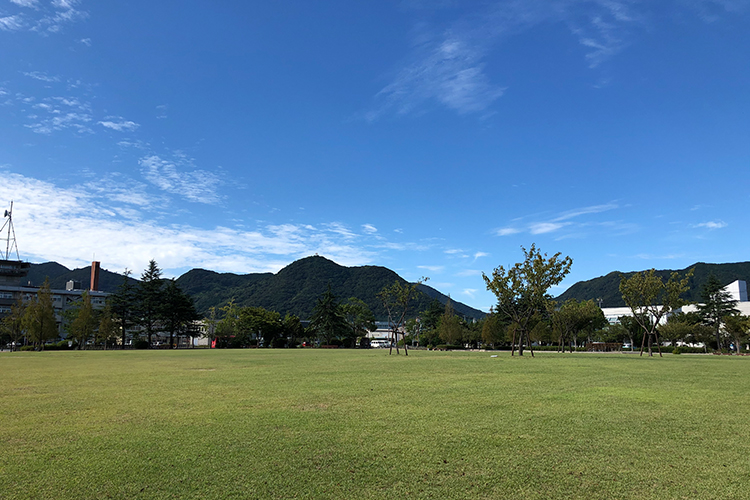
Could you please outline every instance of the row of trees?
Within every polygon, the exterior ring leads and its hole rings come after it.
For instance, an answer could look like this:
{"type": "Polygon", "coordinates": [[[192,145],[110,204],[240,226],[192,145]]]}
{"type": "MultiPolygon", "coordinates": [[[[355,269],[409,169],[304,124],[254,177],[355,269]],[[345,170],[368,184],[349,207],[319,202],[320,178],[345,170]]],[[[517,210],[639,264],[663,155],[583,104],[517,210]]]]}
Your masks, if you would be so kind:
{"type": "Polygon", "coordinates": [[[709,331],[715,338],[714,346],[720,350],[731,345],[739,352],[750,333],[750,318],[740,315],[735,302],[714,275],[710,277],[701,294],[702,303],[697,306],[697,312],[685,314],[677,312],[687,302],[681,297],[688,289],[693,269],[682,276],[674,272],[666,282],[652,270],[636,273],[620,282],[620,293],[633,315],[619,318],[619,324],[609,325],[600,308],[592,301],[556,303],[548,293],[549,288],[560,283],[570,270],[573,260],[558,253],[549,258],[533,245],[529,250],[523,249],[525,260],[506,269],[502,266],[495,269],[491,276],[483,275],[487,288],[498,297],[497,309],[488,315],[482,328],[483,340],[488,343],[504,342],[510,336],[512,355],[516,348],[521,356],[525,345],[531,347],[534,341],[543,342],[554,335],[559,346],[578,345],[579,337],[585,336],[587,341],[617,342],[629,338],[631,345],[639,340],[641,356],[646,348],[652,357],[654,344],[661,355],[661,337],[673,343],[679,341],[709,345],[709,331]]]}
{"type": "Polygon", "coordinates": [[[110,305],[113,316],[119,327],[121,347],[127,345],[129,335],[136,342],[143,333],[146,337],[145,341],[151,346],[156,333],[168,333],[169,337],[168,345],[171,348],[176,346],[176,341],[181,335],[192,338],[200,335],[195,322],[201,318],[196,309],[192,298],[179,287],[174,279],[163,279],[161,270],[153,258],[142,274],[139,282],[135,285],[130,278],[130,272],[126,269],[123,281],[116,292],[110,296],[110,305]]]}
{"type": "MultiPolygon", "coordinates": [[[[115,293],[109,297],[104,308],[94,308],[88,291],[83,293],[81,299],[62,315],[62,327],[68,340],[76,344],[78,348],[84,348],[91,342],[103,344],[106,349],[109,342],[115,343],[119,340],[121,347],[132,341],[139,341],[141,334],[145,335],[147,344],[151,346],[155,333],[169,333],[169,347],[174,346],[178,337],[183,335],[193,337],[199,334],[195,324],[201,317],[196,311],[192,298],[182,291],[174,280],[162,279],[158,265],[153,259],[141,276],[141,281],[135,285],[129,277],[130,272],[126,270],[123,282],[115,293]]],[[[14,347],[22,343],[29,343],[42,350],[46,342],[59,337],[58,323],[55,313],[49,281],[45,281],[35,295],[26,299],[22,297],[11,308],[10,314],[4,318],[0,326],[3,334],[14,347]]]]}
{"type": "Polygon", "coordinates": [[[217,347],[293,347],[304,341],[316,342],[321,345],[332,345],[353,347],[359,342],[363,342],[369,332],[376,328],[374,315],[363,301],[357,298],[351,298],[342,304],[333,293],[330,286],[318,299],[309,324],[306,329],[298,317],[288,314],[282,318],[278,312],[267,310],[261,307],[239,306],[233,301],[218,310],[214,307],[210,308],[209,316],[206,320],[207,326],[207,335],[217,347]]]}

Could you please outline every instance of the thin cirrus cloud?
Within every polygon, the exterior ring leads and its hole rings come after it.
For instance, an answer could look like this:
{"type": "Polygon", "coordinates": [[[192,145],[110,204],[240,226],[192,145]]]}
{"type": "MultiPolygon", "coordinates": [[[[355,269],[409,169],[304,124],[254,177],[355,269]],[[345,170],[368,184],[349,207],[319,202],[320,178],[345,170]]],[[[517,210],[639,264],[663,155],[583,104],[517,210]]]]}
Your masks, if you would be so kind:
{"type": "Polygon", "coordinates": [[[0,30],[13,31],[28,30],[46,34],[62,32],[64,25],[82,20],[88,17],[88,13],[78,8],[80,0],[53,0],[49,2],[42,2],[38,0],[10,0],[11,4],[22,10],[11,15],[0,18],[0,30]]]}
{"type": "Polygon", "coordinates": [[[114,130],[119,132],[128,131],[133,131],[139,127],[139,124],[132,121],[126,120],[120,117],[109,117],[103,121],[99,121],[98,124],[109,129],[114,130]]]}
{"type": "Polygon", "coordinates": [[[719,220],[715,221],[710,221],[693,225],[694,228],[703,228],[711,230],[720,229],[725,227],[728,225],[726,222],[719,220]]]}
{"type": "MultiPolygon", "coordinates": [[[[404,115],[423,111],[427,106],[437,104],[460,114],[479,113],[488,114],[488,108],[507,91],[501,83],[493,82],[490,55],[501,47],[503,39],[529,31],[540,24],[563,24],[583,49],[583,56],[591,69],[596,68],[622,51],[652,24],[653,13],[648,3],[629,0],[530,0],[515,2],[496,1],[477,4],[475,9],[457,20],[441,25],[428,25],[423,21],[417,22],[412,48],[402,64],[393,71],[395,77],[374,96],[375,106],[364,115],[367,121],[374,121],[387,114],[404,115]]],[[[702,14],[707,10],[732,14],[745,9],[749,3],[745,0],[672,0],[667,7],[671,11],[684,11],[696,13],[706,21],[713,21],[702,14]]],[[[410,1],[408,11],[434,10],[448,6],[443,3],[410,1]]]]}
{"type": "Polygon", "coordinates": [[[443,271],[444,271],[445,267],[444,266],[436,265],[420,265],[416,267],[420,268],[418,269],[426,270],[435,273],[439,273],[443,271]]]}
{"type": "Polygon", "coordinates": [[[317,253],[331,258],[344,265],[365,265],[376,260],[377,252],[360,241],[354,242],[329,228],[302,224],[268,224],[253,230],[224,227],[201,228],[188,225],[161,225],[147,217],[149,201],[143,193],[127,198],[127,191],[143,192],[143,185],[118,176],[82,185],[64,188],[51,183],[4,170],[3,177],[5,182],[0,185],[0,199],[13,199],[15,230],[23,258],[45,261],[54,260],[68,266],[87,266],[87,257],[93,254],[111,270],[140,269],[153,257],[164,268],[202,267],[226,272],[275,272],[292,260],[317,253]],[[123,186],[112,195],[111,188],[119,183],[123,186]]]}
{"type": "Polygon", "coordinates": [[[580,227],[582,223],[578,223],[571,220],[587,215],[596,214],[616,209],[620,207],[615,203],[608,203],[606,204],[594,205],[565,211],[550,219],[545,221],[535,221],[522,226],[515,225],[494,230],[494,234],[498,236],[508,236],[527,232],[533,235],[552,233],[567,227],[580,227]]]}
{"type": "Polygon", "coordinates": [[[218,188],[221,183],[220,178],[214,173],[199,169],[194,169],[192,159],[176,152],[174,159],[163,159],[157,155],[148,155],[143,157],[138,161],[145,179],[158,188],[169,193],[181,196],[190,201],[208,204],[216,204],[222,199],[218,192],[218,188]]]}

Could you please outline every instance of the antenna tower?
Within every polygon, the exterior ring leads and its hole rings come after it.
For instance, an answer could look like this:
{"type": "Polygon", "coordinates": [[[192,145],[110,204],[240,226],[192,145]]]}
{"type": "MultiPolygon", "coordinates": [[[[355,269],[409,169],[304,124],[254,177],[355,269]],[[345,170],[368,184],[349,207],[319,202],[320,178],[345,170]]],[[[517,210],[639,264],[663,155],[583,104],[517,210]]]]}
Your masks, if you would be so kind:
{"type": "Polygon", "coordinates": [[[11,201],[10,208],[9,210],[5,210],[4,215],[5,220],[0,231],[6,237],[1,239],[0,241],[5,240],[6,244],[5,252],[1,255],[4,256],[4,260],[10,260],[11,254],[15,249],[16,259],[20,261],[20,257],[17,244],[15,231],[12,219],[13,201],[11,201]],[[7,232],[5,231],[7,226],[7,232]]]}

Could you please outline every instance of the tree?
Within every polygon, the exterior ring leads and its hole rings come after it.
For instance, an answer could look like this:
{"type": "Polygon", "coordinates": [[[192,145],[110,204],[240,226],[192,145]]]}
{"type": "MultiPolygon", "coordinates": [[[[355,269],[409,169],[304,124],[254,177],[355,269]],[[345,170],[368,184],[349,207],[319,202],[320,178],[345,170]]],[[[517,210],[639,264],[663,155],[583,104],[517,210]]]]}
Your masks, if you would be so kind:
{"type": "Polygon", "coordinates": [[[724,318],[733,314],[740,314],[736,307],[737,301],[733,300],[731,294],[724,289],[724,287],[716,276],[711,274],[702,288],[701,295],[702,304],[698,304],[698,311],[702,318],[704,323],[713,327],[718,350],[722,350],[722,345],[720,331],[724,318]]]}
{"type": "Polygon", "coordinates": [[[151,259],[147,268],[142,273],[137,296],[138,323],[146,329],[149,347],[152,342],[152,337],[156,331],[164,312],[163,290],[164,286],[161,276],[162,272],[155,260],[151,259]]]}
{"type": "Polygon", "coordinates": [[[659,334],[663,340],[669,342],[672,347],[676,346],[676,342],[681,341],[685,342],[685,339],[690,337],[694,330],[695,325],[688,321],[684,313],[679,312],[671,315],[667,318],[667,322],[662,324],[657,327],[659,334]]]}
{"type": "Polygon", "coordinates": [[[534,315],[545,313],[552,298],[548,295],[549,288],[560,283],[569,272],[573,260],[567,256],[562,258],[559,252],[551,257],[541,253],[533,243],[528,251],[523,246],[524,261],[506,269],[502,265],[495,269],[490,277],[482,274],[488,290],[492,291],[498,299],[497,310],[510,318],[515,326],[513,336],[511,355],[514,355],[517,337],[519,356],[523,355],[524,337],[530,346],[529,327],[534,315]]]}
{"type": "Polygon", "coordinates": [[[455,315],[449,298],[446,302],[444,313],[441,319],[440,324],[438,329],[441,340],[446,344],[453,345],[459,344],[463,340],[464,332],[460,318],[455,315]]]}
{"type": "Polygon", "coordinates": [[[282,321],[282,327],[284,336],[289,340],[288,347],[296,347],[300,341],[298,341],[304,334],[304,329],[298,316],[287,313],[282,321]]]}
{"type": "Polygon", "coordinates": [[[643,355],[644,345],[648,336],[648,348],[649,356],[653,356],[652,347],[652,337],[656,340],[660,357],[662,355],[659,343],[657,327],[662,319],[670,313],[682,306],[685,302],[680,296],[689,289],[688,282],[693,273],[693,268],[680,280],[679,273],[673,272],[666,284],[661,277],[655,274],[655,268],[648,271],[637,272],[629,278],[621,277],[620,290],[624,301],[631,310],[635,320],[640,326],[644,334],[641,344],[640,356],[643,355]]]}
{"type": "Polygon", "coordinates": [[[169,331],[169,344],[170,348],[174,347],[174,337],[179,335],[188,331],[188,326],[200,318],[195,308],[193,299],[181,289],[174,279],[171,279],[163,290],[161,310],[161,317],[165,331],[169,331]]]}
{"type": "Polygon", "coordinates": [[[355,297],[350,297],[347,302],[341,305],[342,312],[349,326],[349,333],[346,338],[351,347],[353,348],[358,338],[363,338],[367,336],[369,332],[376,330],[375,316],[364,301],[355,297]]]}
{"type": "Polygon", "coordinates": [[[70,333],[77,343],[77,349],[85,349],[86,344],[95,334],[97,324],[90,297],[88,292],[84,292],[77,308],[77,311],[70,325],[70,333]]]}
{"type": "Polygon", "coordinates": [[[482,322],[481,338],[484,343],[493,345],[493,347],[497,345],[506,343],[508,339],[507,334],[507,322],[503,320],[502,316],[491,308],[489,313],[482,322]]]}
{"type": "MultiPolygon", "coordinates": [[[[390,332],[391,345],[388,354],[392,354],[393,346],[395,342],[397,354],[399,354],[398,339],[399,334],[405,337],[405,324],[410,304],[417,292],[417,286],[429,279],[424,277],[415,283],[411,284],[396,280],[391,286],[386,286],[378,293],[378,297],[381,301],[387,313],[390,332]]],[[[404,352],[408,357],[408,352],[406,342],[404,342],[404,352]]]]}
{"type": "Polygon", "coordinates": [[[104,309],[101,313],[97,333],[97,339],[103,342],[105,351],[106,350],[109,339],[116,339],[120,330],[118,325],[113,316],[111,303],[107,302],[104,309]]]}
{"type": "Polygon", "coordinates": [[[261,307],[243,307],[239,309],[238,326],[240,336],[244,341],[245,345],[250,345],[255,344],[259,347],[265,345],[270,346],[274,345],[274,341],[282,336],[283,332],[283,328],[281,318],[278,312],[267,310],[261,307]]]}
{"type": "Polygon", "coordinates": [[[214,340],[216,337],[217,323],[218,323],[215,306],[211,306],[209,309],[209,313],[207,317],[204,318],[204,323],[205,327],[204,334],[205,338],[207,338],[209,347],[214,346],[214,340]]]}
{"type": "Polygon", "coordinates": [[[349,326],[337,298],[333,293],[329,282],[327,289],[318,299],[311,319],[310,328],[315,331],[325,344],[329,344],[335,339],[346,336],[349,331],[349,326]]]}
{"type": "Polygon", "coordinates": [[[18,346],[25,333],[24,320],[26,305],[23,301],[23,297],[19,297],[16,303],[11,306],[10,314],[4,317],[0,323],[0,329],[9,341],[11,351],[18,349],[18,346]]]}
{"type": "Polygon", "coordinates": [[[36,345],[38,350],[43,350],[45,341],[58,337],[58,330],[52,302],[52,296],[48,277],[39,289],[36,296],[27,305],[25,309],[23,322],[29,339],[36,345]]]}
{"type": "Polygon", "coordinates": [[[117,291],[110,296],[108,301],[111,306],[113,316],[119,325],[121,341],[121,346],[124,350],[127,340],[127,332],[135,323],[135,318],[137,306],[136,295],[137,297],[137,289],[131,282],[130,278],[131,270],[125,269],[122,282],[118,287],[117,291]]]}
{"type": "Polygon", "coordinates": [[[740,355],[742,348],[742,344],[747,342],[747,337],[750,330],[750,317],[739,314],[731,315],[724,318],[724,323],[726,331],[732,338],[736,353],[740,355]]]}
{"type": "Polygon", "coordinates": [[[239,307],[232,298],[227,304],[221,308],[223,316],[216,324],[215,336],[217,341],[216,344],[217,347],[229,347],[239,335],[239,307]]]}

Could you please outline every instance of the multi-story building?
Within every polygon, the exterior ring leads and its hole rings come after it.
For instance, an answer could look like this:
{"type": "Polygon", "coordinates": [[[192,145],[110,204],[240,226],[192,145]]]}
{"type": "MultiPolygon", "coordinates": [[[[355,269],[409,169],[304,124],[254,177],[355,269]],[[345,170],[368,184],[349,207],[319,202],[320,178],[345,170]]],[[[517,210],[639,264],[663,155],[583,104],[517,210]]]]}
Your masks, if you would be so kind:
{"type": "MultiPolygon", "coordinates": [[[[30,270],[31,264],[27,262],[11,260],[0,260],[0,319],[11,312],[11,306],[21,300],[26,301],[31,300],[37,293],[40,288],[24,282],[30,270]]],[[[58,330],[62,335],[64,312],[76,306],[77,302],[81,300],[84,291],[88,291],[92,305],[96,309],[102,309],[105,305],[106,299],[109,294],[98,290],[100,263],[95,261],[91,267],[91,280],[88,289],[82,287],[80,282],[68,281],[65,290],[53,289],[51,291],[53,304],[58,330]]]]}

